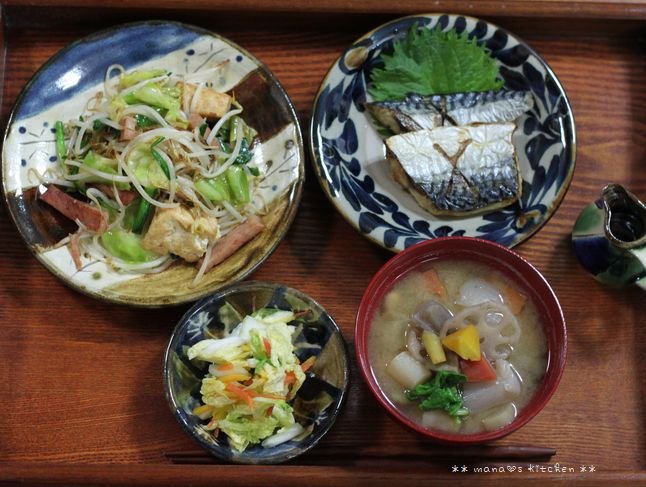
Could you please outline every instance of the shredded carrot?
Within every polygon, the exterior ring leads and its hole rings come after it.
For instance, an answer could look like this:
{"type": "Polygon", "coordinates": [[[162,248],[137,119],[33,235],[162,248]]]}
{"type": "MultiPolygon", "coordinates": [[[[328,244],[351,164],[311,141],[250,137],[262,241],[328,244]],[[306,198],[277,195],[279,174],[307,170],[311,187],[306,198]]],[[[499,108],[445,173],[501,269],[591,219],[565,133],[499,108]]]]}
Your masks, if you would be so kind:
{"type": "Polygon", "coordinates": [[[312,355],[314,356],[311,356],[302,363],[301,366],[302,371],[305,372],[310,369],[313,365],[316,359],[316,356],[312,355]]]}
{"type": "Polygon", "coordinates": [[[250,376],[246,374],[231,374],[220,377],[219,376],[219,380],[224,383],[235,382],[243,382],[251,378],[250,377],[250,376]]]}
{"type": "Polygon", "coordinates": [[[272,415],[273,413],[273,405],[272,405],[268,408],[267,408],[266,412],[266,416],[268,417],[272,415]]]}
{"type": "Polygon", "coordinates": [[[271,344],[269,340],[265,337],[263,337],[263,342],[265,350],[268,356],[271,356],[271,344]]]}
{"type": "Polygon", "coordinates": [[[429,287],[431,292],[436,295],[443,299],[447,297],[447,293],[446,289],[439,276],[435,270],[431,268],[423,273],[425,279],[429,287]]]}
{"type": "Polygon", "coordinates": [[[243,388],[236,384],[232,383],[227,383],[224,389],[236,396],[240,399],[247,403],[247,405],[253,410],[253,398],[258,397],[276,400],[285,400],[285,397],[276,395],[259,393],[253,390],[243,388]]]}
{"type": "Polygon", "coordinates": [[[252,397],[249,392],[235,384],[231,383],[227,383],[224,389],[233,394],[243,401],[248,405],[250,409],[253,409],[253,401],[252,397]]]}
{"type": "Polygon", "coordinates": [[[296,381],[296,376],[294,372],[292,371],[290,371],[285,374],[284,383],[286,385],[290,385],[295,383],[296,381]]]}
{"type": "Polygon", "coordinates": [[[230,370],[234,368],[234,364],[229,362],[227,362],[217,366],[217,370],[220,371],[225,371],[230,370]]]}

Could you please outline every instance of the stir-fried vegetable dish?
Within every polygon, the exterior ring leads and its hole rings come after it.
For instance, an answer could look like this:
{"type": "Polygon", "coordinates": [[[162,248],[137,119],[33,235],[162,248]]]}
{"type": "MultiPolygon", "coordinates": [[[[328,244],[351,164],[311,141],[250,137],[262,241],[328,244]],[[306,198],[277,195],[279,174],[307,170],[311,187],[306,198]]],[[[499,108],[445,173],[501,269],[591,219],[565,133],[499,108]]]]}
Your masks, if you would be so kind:
{"type": "Polygon", "coordinates": [[[96,94],[76,120],[58,120],[55,125],[55,148],[59,163],[57,169],[41,175],[40,198],[77,223],[80,229],[63,242],[68,244],[76,266],[80,269],[89,262],[104,261],[116,269],[134,272],[159,272],[178,259],[197,265],[196,280],[262,231],[264,224],[257,214],[263,210],[253,203],[253,196],[264,169],[253,156],[258,145],[257,132],[244,121],[243,107],[236,101],[234,94],[215,91],[213,83],[229,65],[225,63],[187,75],[178,75],[159,69],[126,72],[122,66],[111,66],[107,71],[103,91],[96,94]]]}

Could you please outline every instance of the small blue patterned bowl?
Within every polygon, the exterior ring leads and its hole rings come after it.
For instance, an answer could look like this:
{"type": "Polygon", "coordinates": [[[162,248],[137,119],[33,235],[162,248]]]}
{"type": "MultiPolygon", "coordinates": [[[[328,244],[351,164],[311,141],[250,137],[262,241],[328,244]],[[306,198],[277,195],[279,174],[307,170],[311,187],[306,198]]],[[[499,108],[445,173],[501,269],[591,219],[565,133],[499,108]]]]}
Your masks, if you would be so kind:
{"type": "Polygon", "coordinates": [[[304,453],[316,445],[332,426],[343,404],[349,382],[349,372],[347,348],[339,328],[331,316],[315,301],[301,292],[278,284],[250,281],[237,284],[220,291],[196,303],[182,318],[173,332],[165,354],[163,373],[165,396],[174,415],[184,430],[211,454],[223,460],[243,464],[274,464],[284,462],[304,453]],[[317,357],[313,367],[308,371],[306,380],[291,403],[294,409],[294,417],[311,433],[299,441],[292,440],[271,448],[265,448],[259,445],[250,445],[242,454],[229,446],[226,435],[221,434],[216,438],[204,428],[207,422],[192,414],[193,409],[201,404],[200,397],[201,381],[207,371],[208,364],[198,360],[190,361],[186,355],[187,349],[202,339],[213,337],[216,332],[224,327],[224,322],[231,319],[231,315],[243,317],[262,307],[271,307],[305,313],[301,332],[294,335],[294,342],[299,344],[296,354],[301,361],[313,355],[317,357]]]}

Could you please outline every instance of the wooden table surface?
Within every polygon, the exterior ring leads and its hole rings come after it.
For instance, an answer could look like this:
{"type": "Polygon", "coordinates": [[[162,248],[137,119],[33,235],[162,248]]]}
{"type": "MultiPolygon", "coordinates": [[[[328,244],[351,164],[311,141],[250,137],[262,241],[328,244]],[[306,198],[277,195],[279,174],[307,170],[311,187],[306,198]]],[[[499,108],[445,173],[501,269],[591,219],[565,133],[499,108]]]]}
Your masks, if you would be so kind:
{"type": "MultiPolygon", "coordinates": [[[[223,485],[280,485],[285,484],[372,485],[404,480],[427,485],[442,481],[476,485],[564,483],[646,485],[646,368],[643,356],[646,337],[646,295],[634,288],[619,291],[601,286],[580,268],[571,249],[570,232],[578,213],[609,181],[623,184],[646,199],[646,111],[645,2],[533,1],[539,21],[526,2],[501,2],[497,11],[491,2],[456,2],[453,11],[485,17],[519,35],[547,60],[567,90],[575,113],[578,140],[577,161],[573,182],[557,213],[538,233],[515,249],[545,275],[560,299],[568,325],[570,351],[561,385],[547,407],[524,428],[497,443],[501,445],[529,444],[556,448],[556,456],[541,461],[525,462],[444,456],[443,451],[396,423],[378,406],[360,377],[354,357],[353,320],[366,284],[391,255],[364,238],[341,217],[321,191],[309,161],[304,196],[293,226],[279,248],[250,279],[282,282],[312,295],[338,320],[352,353],[351,386],[343,412],[328,435],[313,450],[286,465],[270,467],[229,466],[207,456],[179,427],[164,400],[161,377],[162,355],[170,333],[187,306],[158,310],[134,309],[97,302],[66,287],[36,261],[25,246],[4,207],[0,205],[0,483],[64,484],[195,485],[217,481],[223,485]],[[507,473],[472,473],[476,467],[510,467],[507,473]],[[453,472],[453,466],[464,466],[470,473],[453,472]],[[572,4],[581,8],[572,15],[572,4]]],[[[96,5],[100,2],[5,1],[2,11],[6,58],[2,78],[2,126],[6,124],[13,102],[32,74],[53,54],[70,42],[99,29],[130,20],[162,18],[186,21],[220,33],[252,52],[276,74],[292,98],[306,133],[316,91],[326,71],[347,45],[367,31],[397,16],[395,2],[293,2],[301,11],[284,12],[289,2],[256,2],[267,11],[258,17],[249,1],[241,1],[238,13],[221,2],[203,0],[187,11],[190,2],[168,1],[164,9],[150,10],[154,2],[139,2],[144,8],[118,9],[119,2],[105,2],[106,8],[69,8],[65,5],[96,5]]],[[[412,12],[414,4],[404,1],[399,12],[412,12]]],[[[436,2],[428,2],[417,11],[432,11],[436,2]]]]}

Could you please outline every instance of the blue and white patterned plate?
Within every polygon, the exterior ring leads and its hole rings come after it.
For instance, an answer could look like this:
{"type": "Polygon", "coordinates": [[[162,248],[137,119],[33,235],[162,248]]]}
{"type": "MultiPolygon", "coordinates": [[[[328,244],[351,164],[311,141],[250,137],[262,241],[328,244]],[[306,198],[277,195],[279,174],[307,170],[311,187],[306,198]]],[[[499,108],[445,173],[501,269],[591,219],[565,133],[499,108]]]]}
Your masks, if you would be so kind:
{"type": "Polygon", "coordinates": [[[180,23],[163,21],[146,21],[117,26],[79,40],[57,53],[35,74],[16,101],[5,135],[2,158],[2,183],[9,212],[23,238],[36,257],[45,267],[71,287],[88,295],[113,302],[146,307],[156,307],[193,301],[244,278],[256,269],[275,249],[293,221],[301,197],[304,178],[304,150],[298,121],[291,101],[274,75],[250,53],[228,40],[204,29],[180,23]],[[57,165],[53,131],[56,120],[78,119],[90,98],[102,89],[107,68],[117,63],[128,69],[149,69],[162,68],[174,73],[191,73],[229,60],[228,69],[213,83],[222,92],[232,90],[244,109],[242,117],[259,132],[260,145],[254,149],[254,159],[263,177],[256,194],[258,208],[264,204],[267,210],[263,218],[266,227],[261,234],[211,271],[195,287],[191,284],[196,272],[194,265],[179,263],[158,274],[145,275],[116,271],[104,262],[93,262],[83,255],[83,268],[78,272],[67,248],[56,244],[77,227],[35,197],[39,179],[33,176],[57,165]]]}
{"type": "Polygon", "coordinates": [[[503,29],[482,20],[460,15],[430,14],[401,18],[388,23],[363,36],[347,49],[331,68],[321,86],[315,103],[310,130],[310,142],[315,170],[325,192],[344,217],[365,236],[388,249],[397,252],[421,241],[442,236],[471,236],[490,240],[512,248],[531,236],[551,217],[564,197],[573,175],[576,149],[574,118],[565,91],[545,61],[521,40],[503,29]],[[533,109],[519,118],[514,138],[522,179],[522,197],[518,204],[480,215],[461,218],[439,218],[423,210],[405,190],[392,179],[385,158],[385,146],[364,109],[370,73],[382,51],[392,45],[393,40],[404,36],[415,22],[420,26],[465,32],[486,46],[499,64],[506,88],[530,91],[536,100],[533,109]]]}

